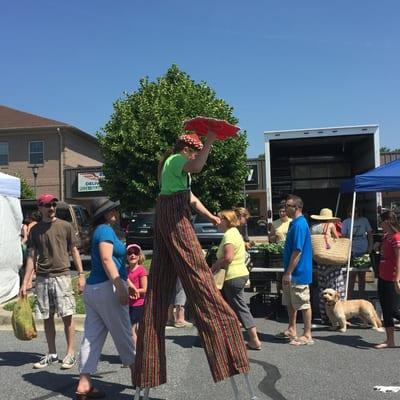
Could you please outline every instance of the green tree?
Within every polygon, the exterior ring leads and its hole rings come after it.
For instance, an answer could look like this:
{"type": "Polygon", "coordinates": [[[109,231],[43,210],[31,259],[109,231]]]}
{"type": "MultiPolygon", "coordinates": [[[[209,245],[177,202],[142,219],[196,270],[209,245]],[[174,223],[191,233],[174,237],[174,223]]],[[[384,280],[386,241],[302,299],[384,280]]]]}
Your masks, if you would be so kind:
{"type": "MultiPolygon", "coordinates": [[[[157,165],[165,151],[173,145],[179,135],[183,133],[182,129],[183,121],[198,115],[224,119],[232,123],[239,122],[233,115],[233,109],[224,100],[217,98],[215,92],[204,82],[197,83],[173,64],[165,75],[152,82],[147,78],[140,80],[139,89],[131,94],[125,93],[123,98],[117,100],[114,104],[114,111],[110,120],[98,134],[99,143],[104,160],[105,179],[102,186],[112,198],[120,200],[124,209],[145,210],[154,206],[159,189],[157,179],[157,165]]],[[[243,201],[243,183],[247,174],[246,159],[246,150],[247,146],[246,133],[242,132],[238,137],[216,142],[205,167],[201,173],[193,175],[192,188],[194,193],[199,195],[204,204],[213,211],[239,204],[243,201]]]]}
{"type": "Polygon", "coordinates": [[[21,199],[35,199],[35,194],[33,189],[28,185],[26,178],[20,173],[18,172],[14,174],[12,174],[20,179],[21,187],[21,199]]]}
{"type": "Polygon", "coordinates": [[[380,151],[381,153],[386,152],[390,152],[391,150],[390,148],[383,146],[380,148],[380,151]]]}

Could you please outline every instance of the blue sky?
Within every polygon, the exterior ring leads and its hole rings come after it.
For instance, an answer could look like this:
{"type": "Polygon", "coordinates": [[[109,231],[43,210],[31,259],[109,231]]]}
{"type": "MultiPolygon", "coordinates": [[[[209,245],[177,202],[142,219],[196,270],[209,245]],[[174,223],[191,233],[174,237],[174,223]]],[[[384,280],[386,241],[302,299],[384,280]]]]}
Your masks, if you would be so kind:
{"type": "Polygon", "coordinates": [[[94,135],[111,116],[113,102],[124,93],[136,90],[140,78],[147,76],[152,80],[164,74],[171,64],[176,64],[196,81],[205,81],[232,106],[242,128],[247,130],[250,145],[248,155],[255,156],[263,152],[263,132],[268,130],[368,124],[380,124],[381,146],[400,148],[399,112],[400,96],[400,2],[396,0],[321,1],[217,0],[190,1],[186,0],[108,0],[34,0],[3,2],[0,17],[0,49],[2,56],[0,67],[0,104],[66,122],[94,135]]]}

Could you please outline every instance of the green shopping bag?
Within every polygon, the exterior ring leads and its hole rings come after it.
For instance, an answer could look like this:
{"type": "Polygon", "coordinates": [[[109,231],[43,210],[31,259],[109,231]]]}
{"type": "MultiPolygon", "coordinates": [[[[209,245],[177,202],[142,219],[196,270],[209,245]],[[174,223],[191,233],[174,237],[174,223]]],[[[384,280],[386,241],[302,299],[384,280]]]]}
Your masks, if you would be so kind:
{"type": "Polygon", "coordinates": [[[12,315],[12,324],[15,335],[17,339],[22,340],[31,340],[37,337],[37,333],[31,307],[29,301],[27,297],[22,297],[24,298],[19,298],[14,307],[12,315]]]}

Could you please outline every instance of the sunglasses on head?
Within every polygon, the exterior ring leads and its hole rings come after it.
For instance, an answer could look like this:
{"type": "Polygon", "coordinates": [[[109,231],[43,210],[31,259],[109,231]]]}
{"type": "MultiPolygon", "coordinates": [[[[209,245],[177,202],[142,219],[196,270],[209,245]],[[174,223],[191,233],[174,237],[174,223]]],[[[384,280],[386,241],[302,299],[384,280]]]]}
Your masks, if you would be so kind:
{"type": "Polygon", "coordinates": [[[135,255],[139,255],[140,254],[140,250],[139,249],[135,247],[136,248],[130,249],[127,253],[128,257],[129,256],[133,254],[135,255]]]}
{"type": "Polygon", "coordinates": [[[50,207],[56,208],[57,206],[57,202],[52,202],[50,203],[42,204],[43,207],[48,208],[52,208],[50,207]]]}

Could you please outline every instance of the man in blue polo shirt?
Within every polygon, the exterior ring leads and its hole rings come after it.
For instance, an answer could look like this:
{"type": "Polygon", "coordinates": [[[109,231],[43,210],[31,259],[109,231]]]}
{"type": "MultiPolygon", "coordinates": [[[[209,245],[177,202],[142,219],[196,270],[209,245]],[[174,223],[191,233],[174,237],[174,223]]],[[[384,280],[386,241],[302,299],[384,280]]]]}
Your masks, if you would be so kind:
{"type": "Polygon", "coordinates": [[[289,318],[289,325],[287,330],[279,335],[280,337],[290,339],[290,344],[297,346],[314,344],[311,333],[311,327],[312,315],[310,299],[310,291],[309,286],[312,282],[312,252],[310,232],[308,224],[302,213],[303,206],[303,202],[300,197],[293,195],[289,195],[286,200],[285,206],[288,217],[292,218],[286,238],[284,250],[284,268],[285,272],[282,278],[282,285],[283,291],[282,300],[282,304],[287,306],[289,318]],[[297,338],[296,329],[296,319],[298,310],[302,311],[304,326],[303,335],[297,338]]]}

